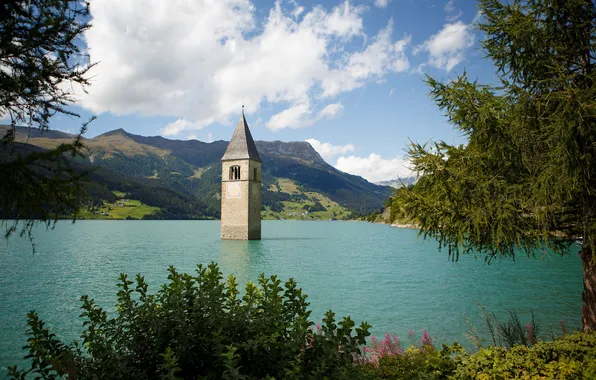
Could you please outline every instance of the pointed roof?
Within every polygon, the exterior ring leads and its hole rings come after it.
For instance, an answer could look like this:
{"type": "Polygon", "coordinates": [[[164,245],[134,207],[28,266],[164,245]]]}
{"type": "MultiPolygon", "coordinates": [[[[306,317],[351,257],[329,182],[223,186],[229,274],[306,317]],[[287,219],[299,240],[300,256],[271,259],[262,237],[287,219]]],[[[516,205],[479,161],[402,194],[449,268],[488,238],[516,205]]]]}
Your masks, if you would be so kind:
{"type": "Polygon", "coordinates": [[[260,162],[262,162],[260,158],[244,115],[244,106],[243,106],[241,118],[234,132],[230,142],[222,159],[222,161],[226,160],[251,159],[260,162]]]}

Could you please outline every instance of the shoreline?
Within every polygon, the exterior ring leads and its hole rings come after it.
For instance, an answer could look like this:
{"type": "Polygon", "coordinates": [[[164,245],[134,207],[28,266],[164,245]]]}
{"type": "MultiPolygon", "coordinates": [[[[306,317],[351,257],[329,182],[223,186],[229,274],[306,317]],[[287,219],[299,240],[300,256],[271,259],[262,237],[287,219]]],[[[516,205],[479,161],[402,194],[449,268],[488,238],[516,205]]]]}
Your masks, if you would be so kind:
{"type": "Polygon", "coordinates": [[[420,227],[415,224],[406,223],[404,224],[397,223],[393,223],[389,226],[396,228],[415,229],[420,229],[418,228],[420,227]]]}

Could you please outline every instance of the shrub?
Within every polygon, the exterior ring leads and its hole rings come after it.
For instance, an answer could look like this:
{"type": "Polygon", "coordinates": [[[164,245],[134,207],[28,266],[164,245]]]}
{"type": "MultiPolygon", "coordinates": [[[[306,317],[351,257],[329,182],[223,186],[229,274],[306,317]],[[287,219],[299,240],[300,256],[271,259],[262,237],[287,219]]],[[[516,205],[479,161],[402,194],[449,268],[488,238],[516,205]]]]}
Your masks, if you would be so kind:
{"type": "Polygon", "coordinates": [[[425,345],[421,347],[411,346],[406,350],[394,355],[388,355],[380,356],[377,363],[369,363],[361,365],[361,379],[379,379],[403,380],[418,379],[446,379],[455,372],[459,361],[459,355],[464,353],[462,348],[454,342],[454,346],[449,346],[443,345],[442,349],[438,350],[433,346],[429,345],[425,345]]]}
{"type": "Polygon", "coordinates": [[[149,294],[147,284],[142,276],[137,275],[135,287],[125,274],[121,274],[115,316],[111,316],[87,296],[82,296],[84,329],[81,335],[82,345],[76,342],[66,346],[56,338],[33,311],[29,314],[27,356],[31,361],[31,368],[25,371],[11,366],[8,374],[19,379],[32,375],[50,378],[57,375],[77,379],[99,378],[130,379],[162,378],[167,379],[191,379],[324,378],[341,378],[354,369],[352,364],[367,336],[369,326],[365,323],[353,331],[355,324],[348,316],[336,324],[334,312],[327,312],[319,332],[313,333],[306,297],[291,278],[283,287],[276,276],[266,277],[261,275],[257,284],[247,283],[244,295],[240,296],[236,279],[232,275],[225,281],[217,265],[213,263],[206,267],[198,265],[197,276],[179,273],[171,266],[169,270],[169,281],[155,294],[149,294]]]}
{"type": "Polygon", "coordinates": [[[527,379],[596,379],[596,333],[575,333],[550,342],[538,342],[531,347],[523,345],[517,345],[510,349],[502,347],[491,347],[483,349],[470,357],[460,357],[461,361],[452,379],[510,379],[514,378],[527,379]]]}
{"type": "MultiPolygon", "coordinates": [[[[531,316],[529,323],[523,324],[518,316],[516,311],[512,310],[507,310],[508,314],[508,319],[504,322],[499,321],[494,313],[488,312],[482,305],[477,304],[482,313],[484,322],[488,330],[491,340],[493,346],[502,346],[509,348],[518,345],[532,346],[538,342],[538,335],[540,330],[535,320],[533,310],[530,310],[531,316]]],[[[465,334],[472,343],[478,350],[482,348],[482,339],[477,330],[466,317],[466,320],[470,328],[469,332],[465,334]]],[[[563,320],[561,320],[562,331],[565,335],[566,329],[563,320]]],[[[553,339],[557,338],[553,334],[553,339]]]]}
{"type": "MultiPolygon", "coordinates": [[[[378,360],[382,358],[403,355],[404,351],[400,339],[395,335],[390,336],[388,332],[380,342],[375,336],[371,336],[371,345],[364,348],[364,354],[357,358],[357,362],[364,364],[378,364],[378,360]]],[[[429,350],[434,348],[432,339],[429,333],[424,328],[422,336],[419,342],[416,341],[416,337],[414,331],[409,329],[409,336],[411,344],[411,349],[416,348],[423,350],[429,350]]]]}
{"type": "Polygon", "coordinates": [[[452,346],[445,346],[439,351],[433,346],[433,342],[427,331],[423,330],[422,338],[417,342],[414,332],[410,329],[409,334],[411,345],[408,349],[404,350],[398,336],[386,334],[383,340],[379,341],[376,337],[371,336],[371,345],[364,349],[365,353],[356,360],[361,364],[361,378],[366,379],[443,379],[455,371],[458,362],[456,358],[457,354],[463,354],[463,349],[456,343],[452,346]]]}

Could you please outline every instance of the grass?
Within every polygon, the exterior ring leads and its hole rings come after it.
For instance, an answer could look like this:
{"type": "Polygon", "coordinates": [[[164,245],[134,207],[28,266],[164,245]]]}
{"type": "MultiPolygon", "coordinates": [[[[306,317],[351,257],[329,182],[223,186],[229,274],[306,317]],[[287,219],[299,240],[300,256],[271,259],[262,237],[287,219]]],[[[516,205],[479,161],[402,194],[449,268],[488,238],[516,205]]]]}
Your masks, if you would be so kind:
{"type": "Polygon", "coordinates": [[[278,183],[278,188],[279,188],[281,192],[285,192],[289,194],[298,193],[299,193],[298,187],[295,182],[289,179],[281,178],[279,178],[278,183]]]}
{"type": "MultiPolygon", "coordinates": [[[[283,201],[283,211],[279,212],[275,212],[267,207],[261,212],[262,219],[267,220],[283,219],[298,220],[328,220],[333,218],[338,219],[343,219],[351,213],[345,208],[324,195],[317,192],[303,192],[309,199],[301,202],[283,201]],[[328,210],[307,213],[304,209],[305,205],[313,206],[317,200],[328,210]]],[[[296,183],[289,179],[280,178],[276,184],[271,186],[271,190],[277,190],[291,194],[296,193],[302,193],[296,183]]]]}
{"type": "Polygon", "coordinates": [[[209,166],[207,167],[203,167],[196,169],[192,170],[194,171],[194,174],[190,177],[188,178],[201,178],[202,174],[206,171],[212,167],[209,166]]]}
{"type": "Polygon", "coordinates": [[[95,214],[88,210],[82,210],[78,218],[80,219],[101,220],[121,220],[130,217],[140,219],[145,215],[151,214],[160,210],[160,208],[146,205],[137,200],[128,200],[127,202],[117,201],[113,203],[104,203],[103,206],[96,208],[95,212],[103,212],[108,215],[95,214]]]}

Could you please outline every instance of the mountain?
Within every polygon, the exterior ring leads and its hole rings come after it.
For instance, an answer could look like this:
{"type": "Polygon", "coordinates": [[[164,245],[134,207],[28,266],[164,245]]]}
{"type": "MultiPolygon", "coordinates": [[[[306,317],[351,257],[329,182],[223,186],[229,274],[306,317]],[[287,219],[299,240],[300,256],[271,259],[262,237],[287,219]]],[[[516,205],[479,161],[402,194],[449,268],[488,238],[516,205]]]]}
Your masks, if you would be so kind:
{"type": "Polygon", "coordinates": [[[410,177],[399,178],[392,180],[383,181],[375,182],[374,184],[381,186],[388,186],[394,188],[399,188],[404,186],[408,186],[416,183],[418,177],[414,176],[410,176],[410,177]]]}
{"type": "MultiPolygon", "coordinates": [[[[221,158],[229,142],[223,141],[208,143],[195,140],[172,140],[157,136],[149,137],[131,134],[122,129],[117,129],[83,141],[90,151],[88,157],[80,162],[81,167],[93,168],[91,179],[112,192],[120,192],[132,199],[137,199],[150,206],[159,207],[165,212],[161,217],[185,217],[184,202],[192,202],[195,214],[190,216],[218,217],[221,197],[221,158]]],[[[263,163],[263,216],[273,218],[323,218],[346,217],[351,213],[366,213],[381,208],[391,191],[389,187],[372,184],[360,177],[341,172],[325,162],[308,142],[255,141],[263,163]]],[[[49,148],[72,139],[73,135],[54,131],[41,133],[23,128],[17,128],[16,141],[44,148],[49,148]]]]}

